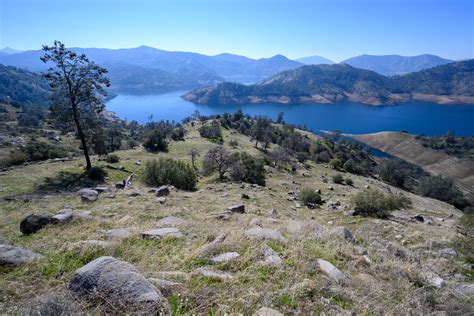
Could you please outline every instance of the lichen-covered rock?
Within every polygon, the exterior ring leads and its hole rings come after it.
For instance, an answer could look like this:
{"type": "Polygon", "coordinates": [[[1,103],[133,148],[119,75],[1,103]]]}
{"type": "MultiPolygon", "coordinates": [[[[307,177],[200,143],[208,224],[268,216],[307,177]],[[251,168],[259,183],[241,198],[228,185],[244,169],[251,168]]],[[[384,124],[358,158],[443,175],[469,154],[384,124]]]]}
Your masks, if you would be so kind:
{"type": "Polygon", "coordinates": [[[317,261],[320,269],[328,276],[332,279],[336,281],[341,281],[345,279],[345,275],[337,268],[334,265],[327,261],[322,259],[318,259],[317,261]]]}
{"type": "Polygon", "coordinates": [[[286,239],[277,231],[267,228],[258,227],[254,227],[245,231],[245,235],[249,238],[251,239],[270,240],[279,240],[281,241],[286,239]]]}
{"type": "Polygon", "coordinates": [[[148,314],[156,313],[162,315],[170,315],[170,308],[168,302],[160,292],[142,275],[129,263],[110,257],[100,257],[77,270],[71,279],[68,288],[70,292],[79,297],[88,301],[95,300],[99,301],[122,313],[131,312],[150,313],[148,314]]]}
{"type": "Polygon", "coordinates": [[[231,261],[240,257],[240,254],[236,252],[228,252],[224,253],[217,255],[210,259],[212,263],[219,263],[231,261]]]}
{"type": "Polygon", "coordinates": [[[145,239],[159,239],[165,237],[170,237],[179,238],[183,237],[182,233],[177,228],[173,227],[168,227],[166,228],[162,228],[150,230],[146,231],[142,233],[142,237],[145,239]]]}
{"type": "Polygon", "coordinates": [[[83,188],[77,192],[77,195],[80,196],[83,201],[89,202],[93,202],[97,200],[98,198],[98,191],[88,188],[83,188]]]}
{"type": "Polygon", "coordinates": [[[29,250],[11,245],[0,244],[0,265],[5,265],[18,266],[25,263],[41,258],[41,256],[29,250]]]}

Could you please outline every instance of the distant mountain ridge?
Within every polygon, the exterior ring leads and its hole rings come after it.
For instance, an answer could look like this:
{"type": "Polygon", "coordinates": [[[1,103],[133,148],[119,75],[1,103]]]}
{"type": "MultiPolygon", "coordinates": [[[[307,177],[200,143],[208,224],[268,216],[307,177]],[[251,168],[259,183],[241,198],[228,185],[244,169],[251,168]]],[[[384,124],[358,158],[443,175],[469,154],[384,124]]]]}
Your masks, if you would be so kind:
{"type": "MultiPolygon", "coordinates": [[[[145,46],[135,48],[125,49],[77,48],[71,48],[78,53],[84,53],[92,60],[110,70],[110,76],[113,90],[117,92],[150,93],[157,93],[177,89],[187,89],[211,84],[228,80],[240,82],[255,82],[282,71],[302,66],[302,64],[279,55],[270,58],[254,59],[232,54],[223,54],[212,56],[189,52],[172,52],[145,46]]],[[[0,64],[8,65],[35,71],[43,71],[49,68],[38,59],[44,54],[41,50],[32,50],[19,53],[6,55],[0,53],[0,64]]]]}
{"type": "Polygon", "coordinates": [[[423,54],[425,55],[413,56],[387,55],[362,55],[350,58],[339,63],[344,64],[348,64],[354,67],[362,69],[371,70],[383,75],[389,76],[396,75],[401,75],[413,72],[415,72],[441,65],[454,62],[453,60],[445,59],[435,55],[423,54]]]}
{"type": "Polygon", "coordinates": [[[420,100],[441,103],[467,103],[474,104],[474,60],[452,63],[401,76],[387,77],[372,71],[355,68],[347,64],[321,65],[310,65],[282,72],[257,84],[247,85],[232,83],[223,83],[194,90],[182,96],[186,100],[196,103],[207,104],[279,103],[287,104],[302,103],[332,103],[348,101],[376,105],[392,105],[413,100],[420,100]]]}
{"type": "Polygon", "coordinates": [[[302,57],[294,60],[302,63],[306,65],[328,64],[334,64],[335,62],[326,58],[319,56],[316,55],[312,56],[302,57]]]}

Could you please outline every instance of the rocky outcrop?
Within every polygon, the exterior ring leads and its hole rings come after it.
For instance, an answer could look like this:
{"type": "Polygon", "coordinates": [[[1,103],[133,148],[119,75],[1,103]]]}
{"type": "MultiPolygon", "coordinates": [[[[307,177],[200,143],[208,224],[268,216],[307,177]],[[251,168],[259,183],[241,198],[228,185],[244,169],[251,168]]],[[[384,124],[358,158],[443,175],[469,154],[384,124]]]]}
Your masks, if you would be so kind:
{"type": "Polygon", "coordinates": [[[25,263],[41,258],[41,256],[29,250],[11,245],[0,244],[0,265],[18,266],[25,263]]]}

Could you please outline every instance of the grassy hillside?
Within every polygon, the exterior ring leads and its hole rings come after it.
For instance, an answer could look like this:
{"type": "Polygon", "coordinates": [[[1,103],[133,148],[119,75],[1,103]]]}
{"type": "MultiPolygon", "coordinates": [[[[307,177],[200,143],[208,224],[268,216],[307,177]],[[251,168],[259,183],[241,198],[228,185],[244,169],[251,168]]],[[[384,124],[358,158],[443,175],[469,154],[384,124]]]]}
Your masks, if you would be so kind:
{"type": "Polygon", "coordinates": [[[414,135],[398,132],[381,132],[379,133],[360,135],[351,135],[349,136],[370,146],[381,150],[404,160],[421,167],[428,172],[434,174],[440,174],[451,178],[455,180],[461,188],[469,192],[473,192],[474,188],[474,163],[471,159],[454,157],[443,152],[424,147],[422,143],[414,135]]]}
{"type": "MultiPolygon", "coordinates": [[[[216,181],[216,175],[200,176],[196,191],[173,190],[162,205],[139,180],[145,161],[160,157],[168,157],[189,162],[188,152],[194,147],[202,155],[216,144],[199,136],[199,124],[187,124],[185,141],[172,141],[166,153],[151,154],[141,148],[116,152],[121,160],[112,166],[125,166],[126,172],[107,168],[108,175],[105,184],[112,191],[100,194],[96,203],[82,202],[74,191],[89,184],[80,182],[64,184],[82,172],[82,160],[48,163],[36,163],[0,172],[0,235],[8,243],[30,249],[42,255],[42,259],[14,268],[2,266],[0,272],[0,310],[6,313],[17,313],[22,309],[48,306],[56,298],[61,298],[59,307],[97,313],[102,307],[91,302],[85,303],[67,293],[67,285],[75,270],[100,256],[109,255],[131,263],[141,274],[153,281],[166,297],[174,315],[235,313],[252,314],[262,307],[270,307],[285,314],[343,314],[353,312],[358,314],[427,313],[439,311],[466,313],[471,312],[470,297],[464,289],[472,279],[472,271],[466,270],[462,249],[453,257],[445,255],[458,239],[456,229],[462,214],[455,208],[442,202],[417,196],[370,178],[344,173],[344,177],[353,178],[353,185],[336,184],[330,179],[340,173],[328,165],[311,162],[296,163],[296,170],[267,167],[266,187],[237,183],[216,181]],[[346,215],[353,207],[351,198],[366,187],[403,195],[412,200],[411,206],[394,212],[389,220],[346,215]],[[85,217],[60,225],[51,225],[32,235],[24,236],[19,231],[20,220],[29,213],[56,212],[66,207],[90,213],[85,217]],[[142,239],[139,233],[163,225],[176,226],[184,236],[180,238],[142,239]],[[305,208],[294,195],[305,188],[319,189],[325,202],[315,209],[305,208]],[[280,231],[284,240],[257,240],[249,238],[245,231],[256,226],[280,231]],[[345,275],[344,281],[336,281],[318,268],[317,259],[323,259],[333,264],[345,275]],[[271,248],[282,261],[279,267],[269,267],[263,263],[265,248],[271,248]],[[129,228],[130,236],[126,238],[106,239],[104,232],[116,228],[129,228]],[[130,189],[115,191],[112,184],[127,177],[131,172],[136,174],[130,189]],[[241,255],[236,259],[221,263],[212,263],[210,259],[219,254],[231,251],[241,255]],[[245,204],[245,213],[221,215],[226,208],[236,204],[245,204]],[[342,226],[352,231],[353,241],[338,237],[334,229],[342,226]],[[159,221],[169,216],[177,217],[182,223],[167,224],[159,221]],[[212,276],[201,275],[203,266],[219,274],[212,276]],[[225,236],[222,242],[208,246],[218,235],[225,236]],[[421,213],[426,220],[422,223],[411,217],[421,213]],[[100,240],[106,243],[87,244],[87,240],[100,240]],[[443,279],[443,285],[436,285],[437,276],[443,279]]],[[[233,130],[223,129],[224,146],[231,152],[247,152],[256,157],[263,153],[254,147],[255,141],[233,130]],[[229,146],[230,139],[236,139],[239,145],[235,148],[229,146]]],[[[94,164],[100,166],[109,165],[95,157],[94,164]]]]}

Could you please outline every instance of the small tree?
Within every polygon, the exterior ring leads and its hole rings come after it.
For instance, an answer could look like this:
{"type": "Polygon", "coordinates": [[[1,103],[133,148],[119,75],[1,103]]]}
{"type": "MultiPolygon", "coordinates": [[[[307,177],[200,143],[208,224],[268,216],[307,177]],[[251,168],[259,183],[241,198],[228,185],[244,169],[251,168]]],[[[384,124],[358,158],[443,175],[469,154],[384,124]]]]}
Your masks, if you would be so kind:
{"type": "Polygon", "coordinates": [[[219,175],[219,180],[222,181],[225,179],[225,174],[229,171],[231,167],[234,162],[234,158],[222,145],[218,145],[207,152],[203,160],[203,174],[208,175],[215,171],[217,171],[219,175]]]}
{"type": "Polygon", "coordinates": [[[145,135],[145,141],[144,139],[143,145],[146,149],[152,152],[163,151],[167,149],[168,144],[166,138],[166,137],[163,132],[159,129],[154,129],[150,131],[145,135]]]}
{"type": "Polygon", "coordinates": [[[259,142],[263,142],[268,143],[269,141],[269,132],[268,130],[270,126],[270,121],[268,118],[260,116],[256,118],[252,126],[251,131],[251,136],[254,141],[255,139],[255,147],[257,147],[259,142]]]}
{"type": "Polygon", "coordinates": [[[196,148],[192,148],[189,152],[188,154],[191,158],[192,166],[196,171],[197,169],[196,162],[197,156],[198,158],[200,156],[199,152],[196,148]]]}
{"type": "Polygon", "coordinates": [[[55,66],[49,69],[44,76],[52,89],[51,100],[52,104],[51,109],[53,116],[58,120],[74,121],[76,129],[86,161],[86,169],[90,170],[92,166],[90,160],[88,147],[86,137],[83,128],[84,119],[101,112],[104,108],[104,98],[106,94],[104,87],[110,86],[109,79],[103,75],[108,71],[91,61],[83,54],[79,55],[72,51],[65,48],[64,44],[56,40],[53,46],[42,46],[45,53],[41,58],[44,63],[52,62],[55,66]]]}

